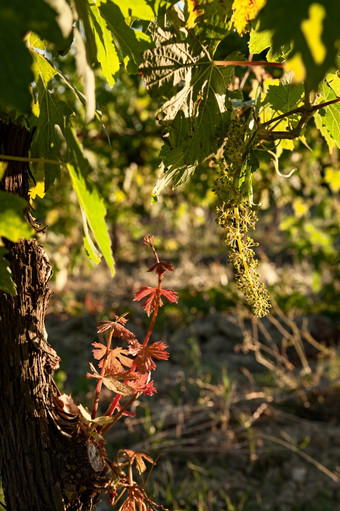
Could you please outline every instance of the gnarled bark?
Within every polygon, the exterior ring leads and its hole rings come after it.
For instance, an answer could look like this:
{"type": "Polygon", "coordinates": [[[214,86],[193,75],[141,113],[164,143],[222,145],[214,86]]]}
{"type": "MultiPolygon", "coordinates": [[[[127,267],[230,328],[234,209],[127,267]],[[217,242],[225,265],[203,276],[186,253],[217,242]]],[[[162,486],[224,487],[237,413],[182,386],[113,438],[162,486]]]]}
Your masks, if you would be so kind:
{"type": "MultiPolygon", "coordinates": [[[[0,469],[7,507],[11,511],[38,511],[91,510],[95,508],[95,499],[99,489],[106,480],[106,465],[102,457],[79,426],[76,418],[70,419],[60,417],[56,403],[58,392],[51,375],[58,362],[58,357],[48,343],[44,322],[50,293],[48,283],[52,272],[47,256],[36,239],[6,243],[13,279],[17,287],[17,296],[2,293],[0,297],[0,469]]],[[[32,134],[23,128],[0,122],[0,144],[2,154],[27,157],[32,134]]],[[[1,184],[2,189],[15,193],[27,199],[28,189],[28,168],[26,163],[10,161],[7,166],[6,172],[1,184]]]]}

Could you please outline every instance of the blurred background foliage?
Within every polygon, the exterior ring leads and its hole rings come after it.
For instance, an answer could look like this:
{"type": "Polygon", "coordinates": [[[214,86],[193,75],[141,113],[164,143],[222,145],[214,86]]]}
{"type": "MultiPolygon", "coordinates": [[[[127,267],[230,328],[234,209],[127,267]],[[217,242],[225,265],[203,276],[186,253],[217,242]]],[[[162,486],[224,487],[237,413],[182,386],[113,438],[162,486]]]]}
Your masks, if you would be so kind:
{"type": "MultiPolygon", "coordinates": [[[[118,262],[133,263],[139,256],[139,241],[147,231],[157,235],[160,250],[176,259],[184,255],[224,263],[226,258],[221,229],[215,224],[215,196],[212,191],[214,176],[210,168],[194,174],[190,182],[173,191],[169,186],[156,203],[152,204],[152,190],[158,177],[159,153],[162,143],[160,130],[155,121],[157,106],[148,94],[138,76],[128,75],[123,69],[115,85],[111,90],[97,72],[97,104],[101,119],[92,121],[89,126],[78,124],[77,131],[94,171],[90,177],[95,181],[107,205],[107,222],[110,229],[114,255],[118,262]]],[[[260,243],[257,252],[262,262],[261,274],[280,306],[287,310],[322,312],[335,315],[339,309],[339,232],[340,208],[338,194],[340,186],[340,175],[338,154],[335,148],[330,156],[325,142],[311,124],[306,134],[305,145],[297,142],[292,150],[283,149],[279,169],[275,168],[273,158],[264,150],[259,171],[253,175],[254,200],[259,206],[259,220],[254,238],[260,243]]],[[[35,216],[42,225],[47,225],[46,246],[55,269],[54,276],[58,289],[62,289],[69,274],[87,273],[91,263],[87,260],[82,244],[81,215],[67,175],[62,173],[62,187],[57,182],[42,200],[37,197],[34,202],[35,216]]],[[[68,56],[63,59],[64,72],[77,84],[72,57],[68,56]]],[[[55,78],[54,89],[74,103],[74,94],[55,78]]],[[[79,103],[79,123],[82,107],[79,103]]]]}
{"type": "MultiPolygon", "coordinates": [[[[158,460],[149,482],[156,499],[171,510],[194,511],[264,511],[333,511],[339,490],[337,482],[321,473],[325,466],[336,472],[339,435],[334,432],[340,416],[336,404],[339,393],[339,355],[337,351],[339,328],[340,169],[337,150],[330,152],[312,123],[303,143],[284,150],[277,169],[272,158],[264,150],[259,171],[253,174],[254,202],[261,205],[255,234],[261,276],[268,286],[275,305],[272,315],[260,320],[252,319],[239,294],[227,258],[222,232],[215,222],[215,196],[212,192],[214,176],[209,168],[193,175],[188,183],[174,190],[167,188],[156,203],[152,203],[152,191],[158,176],[161,133],[155,121],[157,106],[148,95],[142,82],[122,70],[114,89],[109,89],[98,74],[97,97],[101,118],[88,126],[77,124],[77,132],[94,170],[92,175],[105,201],[117,272],[112,281],[104,263],[94,268],[85,253],[82,240],[81,215],[67,175],[62,173],[62,187],[57,182],[42,200],[37,197],[33,204],[36,218],[46,229],[44,244],[54,268],[54,289],[47,326],[50,341],[62,359],[61,369],[54,375],[58,387],[90,407],[94,389],[86,378],[96,320],[129,311],[130,328],[141,338],[148,324],[147,318],[132,300],[133,293],[142,285],[153,285],[150,275],[145,273],[150,261],[140,242],[146,233],[154,234],[159,255],[175,264],[175,271],[168,276],[165,286],[179,292],[179,305],[164,306],[157,321],[156,334],[170,346],[170,362],[158,365],[154,376],[159,394],[153,399],[141,399],[136,402],[137,417],[118,424],[108,439],[108,452],[113,454],[122,446],[149,451],[158,460]],[[316,461],[314,466],[301,458],[305,450],[316,461]]],[[[65,57],[63,64],[68,75],[73,73],[72,57],[65,57]]],[[[64,95],[69,93],[56,79],[54,86],[64,95]]],[[[110,509],[104,502],[98,510],[110,509]]]]}

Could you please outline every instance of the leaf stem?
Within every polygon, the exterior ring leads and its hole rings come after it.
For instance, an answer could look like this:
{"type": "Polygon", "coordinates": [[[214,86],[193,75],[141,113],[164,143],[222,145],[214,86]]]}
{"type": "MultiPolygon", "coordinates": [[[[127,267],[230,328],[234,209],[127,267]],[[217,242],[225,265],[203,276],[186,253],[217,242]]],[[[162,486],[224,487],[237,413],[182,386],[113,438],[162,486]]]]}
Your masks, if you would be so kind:
{"type": "Polygon", "coordinates": [[[63,167],[67,167],[67,164],[63,162],[55,160],[48,159],[42,158],[24,157],[0,154],[0,160],[18,161],[22,162],[35,163],[44,163],[65,166],[63,167]]]}
{"type": "Polygon", "coordinates": [[[257,66],[268,67],[283,68],[285,64],[281,63],[262,61],[251,61],[247,60],[249,61],[213,61],[213,64],[217,66],[225,66],[223,67],[232,66],[249,66],[253,67],[257,66]]]}
{"type": "MultiPolygon", "coordinates": [[[[123,414],[126,409],[137,399],[138,393],[136,393],[124,404],[114,417],[114,420],[109,424],[105,426],[102,430],[102,434],[104,435],[117,421],[123,414]]],[[[115,406],[116,406],[122,396],[119,394],[117,394],[116,398],[118,398],[115,406]]],[[[112,415],[107,413],[104,415],[112,415]]]]}
{"type": "MultiPolygon", "coordinates": [[[[147,345],[151,335],[157,316],[160,305],[161,293],[163,273],[158,273],[157,301],[150,324],[143,343],[143,348],[147,345]]],[[[116,394],[116,395],[112,402],[108,408],[105,414],[107,416],[111,416],[114,412],[122,396],[121,394],[116,394]]],[[[155,258],[157,264],[159,262],[159,258],[157,252],[155,248],[151,242],[149,242],[148,245],[151,249],[155,258]]],[[[136,368],[135,362],[130,368],[128,372],[130,373],[134,372],[136,368]]],[[[103,434],[110,428],[115,421],[103,429],[103,434]]],[[[130,404],[130,400],[121,410],[125,410],[130,404]]],[[[98,380],[97,389],[99,382],[102,380],[98,380]]],[[[105,355],[105,361],[107,355],[105,355]]],[[[99,399],[99,393],[98,395],[98,401],[99,399]]],[[[104,361],[103,364],[104,367],[104,361]]]]}
{"type": "Polygon", "coordinates": [[[114,329],[112,328],[111,327],[110,332],[108,338],[106,350],[105,354],[102,360],[102,365],[100,374],[100,378],[98,379],[95,393],[93,407],[91,417],[93,420],[96,416],[99,402],[99,397],[105,372],[107,357],[109,353],[114,329]]]}
{"type": "Polygon", "coordinates": [[[332,104],[340,102],[340,98],[335,98],[335,99],[306,108],[306,106],[305,105],[289,111],[278,116],[262,124],[261,123],[261,128],[263,128],[277,121],[279,121],[284,118],[287,117],[291,116],[292,114],[299,113],[307,115],[311,114],[320,109],[328,106],[332,104]]]}

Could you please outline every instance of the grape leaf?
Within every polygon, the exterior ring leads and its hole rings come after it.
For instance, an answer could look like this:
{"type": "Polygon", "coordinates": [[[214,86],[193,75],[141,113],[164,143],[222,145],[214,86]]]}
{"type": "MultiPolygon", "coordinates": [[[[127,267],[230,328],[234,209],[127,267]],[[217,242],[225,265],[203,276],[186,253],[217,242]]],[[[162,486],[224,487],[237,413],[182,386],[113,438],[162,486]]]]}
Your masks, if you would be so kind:
{"type": "Polygon", "coordinates": [[[148,272],[150,272],[154,271],[161,276],[162,275],[167,271],[173,271],[174,269],[173,265],[167,261],[158,261],[158,262],[151,266],[148,270],[148,272]]]}
{"type": "Polygon", "coordinates": [[[0,237],[3,237],[13,242],[17,242],[20,238],[29,239],[33,233],[33,229],[30,227],[25,218],[23,212],[27,207],[27,202],[22,198],[11,193],[0,190],[0,237]]]}
{"type": "Polygon", "coordinates": [[[281,83],[278,85],[269,85],[267,94],[264,101],[267,105],[269,103],[270,107],[277,113],[285,113],[298,107],[302,97],[304,93],[304,88],[302,84],[285,84],[281,83]]]}
{"type": "Polygon", "coordinates": [[[185,6],[187,11],[186,16],[186,27],[190,29],[194,35],[202,40],[204,40],[210,52],[213,52],[220,41],[228,35],[228,23],[227,19],[229,15],[230,17],[233,0],[220,0],[217,2],[213,2],[209,0],[202,1],[196,1],[186,2],[185,6]]]}
{"type": "MultiPolygon", "coordinates": [[[[23,36],[30,31],[35,32],[58,47],[62,47],[65,43],[64,35],[67,36],[72,27],[72,23],[68,27],[64,17],[59,17],[57,12],[46,2],[42,0],[32,0],[26,3],[19,0],[13,0],[9,2],[1,2],[0,9],[0,47],[2,51],[0,62],[0,101],[8,107],[14,108],[23,113],[30,113],[32,98],[30,91],[30,85],[33,80],[32,65],[32,59],[23,40],[23,36]],[[58,20],[61,24],[64,34],[59,25],[58,20]]],[[[65,1],[65,8],[69,9],[65,1]]]]}
{"type": "Polygon", "coordinates": [[[86,0],[75,0],[75,5],[78,15],[82,19],[83,29],[85,34],[86,48],[86,55],[88,63],[92,65],[97,61],[97,41],[95,32],[93,32],[93,27],[91,21],[91,11],[93,6],[86,0]]]}
{"type": "Polygon", "coordinates": [[[164,147],[161,154],[166,176],[157,182],[154,192],[155,196],[173,177],[176,185],[185,181],[194,171],[198,165],[217,151],[219,144],[219,134],[224,131],[230,115],[227,106],[227,87],[233,75],[233,67],[217,67],[208,52],[182,25],[183,21],[180,14],[175,10],[176,18],[164,18],[162,25],[156,28],[155,48],[144,52],[144,61],[139,70],[146,83],[146,87],[152,96],[162,101],[166,100],[159,110],[158,119],[165,132],[165,140],[168,147],[164,147]]]}
{"type": "Polygon", "coordinates": [[[127,378],[127,372],[116,374],[110,374],[103,377],[95,370],[94,366],[90,363],[90,367],[93,373],[87,373],[86,377],[90,379],[91,378],[101,379],[104,385],[110,390],[118,394],[126,396],[136,393],[133,387],[119,380],[127,378]]]}
{"type": "Polygon", "coordinates": [[[250,33],[248,45],[249,49],[249,53],[256,55],[262,53],[263,50],[270,49],[267,53],[266,58],[268,62],[281,62],[285,60],[290,50],[290,44],[288,44],[281,46],[279,51],[275,52],[270,48],[273,35],[273,30],[268,30],[258,31],[257,29],[258,25],[250,31],[250,33]]]}
{"type": "Polygon", "coordinates": [[[11,273],[8,260],[4,256],[9,252],[5,248],[0,246],[0,289],[4,292],[12,295],[16,295],[17,293],[15,284],[11,277],[11,273]]]}
{"type": "Polygon", "coordinates": [[[145,0],[115,0],[115,4],[119,7],[124,17],[124,18],[133,17],[139,18],[145,20],[153,20],[158,14],[161,8],[170,6],[175,1],[171,2],[159,0],[152,2],[145,0]]]}
{"type": "Polygon", "coordinates": [[[107,24],[108,29],[112,32],[117,48],[118,46],[120,60],[122,60],[130,73],[136,73],[138,70],[138,65],[142,62],[141,54],[150,46],[150,37],[140,31],[131,29],[126,23],[123,15],[118,6],[110,2],[101,3],[99,7],[100,12],[107,24]]]}
{"type": "Polygon", "coordinates": [[[115,393],[120,394],[123,396],[128,396],[135,393],[135,391],[133,387],[121,381],[120,381],[111,374],[109,375],[111,376],[104,376],[103,379],[103,384],[110,390],[115,393]]]}
{"type": "Polygon", "coordinates": [[[109,267],[113,276],[114,274],[114,262],[111,250],[111,243],[105,222],[106,210],[104,203],[93,183],[90,182],[87,176],[90,166],[72,129],[67,127],[66,136],[67,144],[69,152],[69,162],[67,165],[75,192],[79,203],[86,216],[86,220],[90,228],[95,240],[109,267]]]}
{"type": "MultiPolygon", "coordinates": [[[[315,114],[315,123],[330,146],[334,145],[334,141],[340,149],[340,103],[335,103],[319,110],[315,114]]],[[[340,88],[340,79],[336,74],[326,76],[328,80],[323,82],[319,90],[321,96],[319,99],[319,104],[337,98],[336,92],[339,92],[340,88]]]]}
{"type": "Polygon", "coordinates": [[[149,381],[149,373],[143,373],[145,374],[138,373],[134,373],[138,375],[137,376],[137,377],[129,382],[129,386],[133,388],[135,393],[143,393],[144,395],[148,395],[150,396],[157,392],[153,381],[149,381]]]}
{"type": "Polygon", "coordinates": [[[97,58],[101,65],[103,73],[110,87],[114,86],[115,80],[114,78],[120,66],[119,58],[112,37],[111,33],[108,29],[104,20],[100,13],[98,5],[91,3],[89,14],[91,26],[93,31],[97,48],[97,58]]]}
{"type": "Polygon", "coordinates": [[[92,418],[90,413],[87,408],[83,407],[83,405],[79,403],[78,408],[81,419],[86,423],[91,424],[96,424],[100,426],[106,426],[114,422],[115,421],[115,417],[109,416],[100,416],[93,419],[92,418]]]}
{"type": "Polygon", "coordinates": [[[291,45],[292,49],[289,58],[301,58],[306,74],[305,81],[307,91],[317,90],[319,84],[329,69],[336,65],[336,61],[338,49],[337,42],[339,38],[338,28],[339,12],[339,5],[338,0],[320,0],[316,3],[312,0],[301,0],[297,2],[293,0],[285,0],[285,2],[277,2],[273,0],[268,0],[258,17],[259,23],[259,31],[271,31],[272,35],[271,42],[271,48],[273,52],[281,53],[283,47],[291,45]]]}
{"type": "Polygon", "coordinates": [[[156,464],[153,460],[147,453],[143,452],[136,452],[132,450],[128,449],[124,449],[124,453],[128,456],[131,466],[134,462],[136,465],[136,467],[140,475],[142,473],[146,470],[146,466],[143,459],[143,458],[153,464],[156,464]]]}
{"type": "MultiPolygon", "coordinates": [[[[22,198],[11,193],[0,190],[0,241],[2,236],[3,237],[13,242],[17,242],[21,238],[30,238],[33,233],[33,229],[29,225],[25,219],[23,212],[27,207],[27,202],[22,198]]],[[[9,267],[9,263],[4,256],[6,255],[7,251],[5,248],[0,246],[0,289],[5,292],[16,296],[16,287],[11,277],[11,272],[9,267]]]]}
{"type": "MultiPolygon", "coordinates": [[[[60,100],[57,95],[51,92],[51,81],[55,75],[56,71],[46,58],[42,55],[32,51],[34,79],[38,87],[38,99],[33,108],[33,112],[37,117],[37,124],[33,140],[30,148],[31,156],[35,158],[41,158],[58,161],[61,161],[60,151],[64,138],[63,133],[66,122],[73,112],[67,103],[60,100]]],[[[45,192],[51,186],[56,178],[60,177],[60,168],[57,164],[44,163],[45,183],[45,192]]],[[[33,175],[38,171],[38,164],[31,163],[31,167],[33,175]]]]}

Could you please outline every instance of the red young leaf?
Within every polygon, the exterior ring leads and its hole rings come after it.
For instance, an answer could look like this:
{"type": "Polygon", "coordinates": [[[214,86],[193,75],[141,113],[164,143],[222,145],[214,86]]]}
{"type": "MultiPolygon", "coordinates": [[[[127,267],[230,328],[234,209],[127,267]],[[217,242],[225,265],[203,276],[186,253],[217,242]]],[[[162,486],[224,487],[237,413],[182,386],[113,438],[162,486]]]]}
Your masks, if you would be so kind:
{"type": "MultiPolygon", "coordinates": [[[[98,333],[102,333],[108,330],[108,329],[112,329],[113,331],[113,337],[122,338],[126,339],[127,340],[135,338],[135,335],[129,330],[123,326],[120,322],[112,321],[99,321],[101,322],[97,322],[97,331],[98,333]]],[[[124,325],[126,321],[127,320],[124,320],[124,325]]],[[[122,320],[125,318],[119,318],[122,320]]]]}
{"type": "MultiPolygon", "coordinates": [[[[132,359],[128,357],[130,351],[119,347],[113,348],[115,349],[110,349],[107,358],[106,362],[105,375],[110,374],[116,374],[125,371],[124,366],[131,367],[133,363],[132,359]]],[[[101,360],[106,354],[106,346],[101,343],[95,342],[91,344],[96,348],[93,351],[93,355],[95,359],[100,360],[99,364],[100,369],[103,365],[103,360],[101,360]]]]}
{"type": "Polygon", "coordinates": [[[140,451],[135,452],[135,451],[128,449],[124,449],[124,453],[129,459],[131,466],[134,462],[136,465],[136,467],[140,475],[142,473],[146,470],[146,466],[144,462],[143,458],[147,461],[153,464],[156,464],[153,460],[147,453],[140,451]]]}
{"type": "MultiPolygon", "coordinates": [[[[121,372],[125,370],[122,366],[131,367],[134,361],[126,355],[128,355],[130,351],[119,347],[117,347],[112,350],[110,350],[107,359],[105,371],[105,375],[110,374],[115,374],[121,372]]],[[[102,367],[103,361],[99,362],[99,367],[102,367]]]]}
{"type": "Polygon", "coordinates": [[[176,303],[178,302],[178,297],[177,293],[171,290],[167,289],[162,289],[161,291],[161,295],[165,297],[169,302],[176,303]]]}
{"type": "Polygon", "coordinates": [[[106,346],[101,343],[95,342],[92,343],[92,345],[96,348],[92,350],[93,356],[96,360],[99,360],[104,357],[104,356],[106,352],[106,346]]]}
{"type": "Polygon", "coordinates": [[[143,244],[147,246],[153,244],[154,240],[154,236],[151,236],[150,234],[146,234],[148,235],[145,235],[143,240],[143,244]]]}
{"type": "Polygon", "coordinates": [[[170,263],[166,261],[160,261],[156,263],[148,269],[149,272],[154,271],[160,275],[162,275],[168,270],[173,271],[174,269],[173,265],[170,263]]]}
{"type": "Polygon", "coordinates": [[[152,380],[150,382],[149,379],[149,373],[143,373],[145,374],[137,373],[138,375],[135,379],[129,382],[129,386],[133,388],[136,394],[137,393],[143,393],[144,395],[148,395],[150,396],[157,392],[157,391],[152,380]]]}
{"type": "Polygon", "coordinates": [[[143,374],[155,369],[156,365],[152,358],[159,360],[168,360],[169,355],[166,351],[167,345],[161,341],[157,341],[150,345],[145,346],[141,346],[137,355],[135,362],[137,369],[143,374]]]}
{"type": "Polygon", "coordinates": [[[145,299],[142,305],[144,309],[148,316],[155,310],[158,300],[160,307],[162,303],[159,296],[157,288],[147,287],[142,287],[134,296],[134,301],[138,301],[145,299]]]}
{"type": "Polygon", "coordinates": [[[91,378],[102,379],[103,384],[110,390],[116,393],[124,396],[128,396],[135,393],[134,389],[131,386],[120,380],[126,380],[127,376],[127,372],[122,373],[118,374],[110,374],[103,377],[95,370],[94,366],[90,363],[90,367],[93,373],[86,373],[86,378],[91,378]]]}
{"type": "Polygon", "coordinates": [[[134,296],[134,301],[140,301],[146,298],[142,305],[148,316],[155,310],[158,300],[159,302],[159,307],[163,306],[163,302],[160,296],[164,296],[169,302],[173,302],[177,303],[178,299],[177,293],[167,289],[161,289],[159,293],[158,288],[148,287],[142,287],[134,296]]]}
{"type": "Polygon", "coordinates": [[[142,345],[137,341],[139,340],[135,339],[131,341],[129,341],[129,345],[128,349],[129,353],[130,354],[134,356],[138,355],[139,352],[142,347],[142,345]]]}

